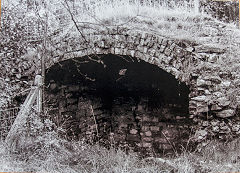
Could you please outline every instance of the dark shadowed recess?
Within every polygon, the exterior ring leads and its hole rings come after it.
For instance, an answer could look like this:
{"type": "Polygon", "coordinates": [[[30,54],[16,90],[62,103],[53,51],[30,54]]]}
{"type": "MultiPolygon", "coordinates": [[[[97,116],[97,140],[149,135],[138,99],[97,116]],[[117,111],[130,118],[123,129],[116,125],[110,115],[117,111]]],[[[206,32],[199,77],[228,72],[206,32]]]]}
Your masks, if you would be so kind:
{"type": "Polygon", "coordinates": [[[188,114],[188,103],[189,87],[182,83],[176,80],[174,76],[159,68],[159,67],[133,57],[108,54],[109,55],[96,55],[81,57],[60,62],[46,71],[46,85],[53,81],[60,85],[83,85],[88,87],[88,95],[100,97],[105,102],[106,107],[111,108],[114,98],[123,97],[126,99],[133,98],[137,103],[141,97],[147,97],[149,101],[148,106],[153,108],[156,107],[160,107],[166,104],[176,104],[181,106],[181,113],[188,114]]]}

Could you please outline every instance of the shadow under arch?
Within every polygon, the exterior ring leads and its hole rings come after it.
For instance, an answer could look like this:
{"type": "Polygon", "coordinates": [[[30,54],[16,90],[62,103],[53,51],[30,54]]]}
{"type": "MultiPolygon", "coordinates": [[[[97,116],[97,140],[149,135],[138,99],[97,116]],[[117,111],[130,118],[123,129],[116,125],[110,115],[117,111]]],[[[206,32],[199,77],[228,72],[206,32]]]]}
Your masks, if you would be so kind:
{"type": "Polygon", "coordinates": [[[168,73],[157,66],[133,57],[108,54],[106,55],[94,55],[65,60],[54,65],[47,70],[45,83],[49,86],[46,91],[46,96],[48,101],[49,113],[58,126],[63,126],[66,130],[65,134],[67,138],[86,138],[89,140],[98,140],[112,142],[122,146],[126,144],[134,147],[136,151],[148,152],[151,150],[157,153],[162,153],[172,151],[172,143],[176,144],[176,149],[188,140],[190,132],[188,126],[190,120],[188,118],[189,92],[189,87],[185,84],[176,80],[174,76],[168,73]]]}

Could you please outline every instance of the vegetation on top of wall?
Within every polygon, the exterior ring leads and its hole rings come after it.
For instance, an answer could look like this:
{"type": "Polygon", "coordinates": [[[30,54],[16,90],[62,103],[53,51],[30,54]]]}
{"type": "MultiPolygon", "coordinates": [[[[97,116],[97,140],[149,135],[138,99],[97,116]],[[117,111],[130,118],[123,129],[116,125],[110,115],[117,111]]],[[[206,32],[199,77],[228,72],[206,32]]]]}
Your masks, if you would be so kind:
{"type": "Polygon", "coordinates": [[[32,85],[30,81],[34,75],[40,72],[40,67],[39,60],[44,51],[43,46],[43,38],[46,37],[47,41],[46,51],[50,57],[52,52],[58,49],[51,44],[56,38],[59,42],[66,41],[67,37],[84,36],[84,28],[87,26],[95,28],[99,26],[105,27],[116,26],[128,27],[139,30],[147,31],[174,39],[187,40],[206,46],[223,50],[224,54],[219,56],[219,60],[214,63],[221,65],[221,70],[234,71],[239,75],[239,59],[235,57],[239,55],[239,44],[240,33],[233,24],[225,24],[216,20],[204,13],[196,13],[192,1],[142,1],[135,0],[135,1],[122,0],[118,1],[108,1],[104,0],[96,1],[89,0],[79,1],[81,0],[69,1],[64,0],[60,1],[53,0],[40,2],[38,1],[14,0],[16,1],[4,1],[2,9],[0,48],[0,56],[2,60],[0,66],[3,71],[0,75],[0,77],[12,87],[11,91],[15,93],[10,95],[12,99],[16,94],[32,85]],[[43,31],[46,26],[48,31],[43,31]]]}
{"type": "MultiPolygon", "coordinates": [[[[51,39],[58,39],[60,42],[68,40],[69,33],[78,27],[79,31],[71,35],[79,35],[81,30],[88,24],[98,25],[106,27],[111,26],[130,26],[134,29],[144,30],[169,37],[182,40],[189,40],[208,47],[221,49],[225,52],[221,55],[213,53],[216,60],[211,66],[217,67],[215,73],[224,72],[228,72],[234,76],[232,78],[240,78],[239,74],[240,64],[239,56],[240,32],[233,24],[225,24],[205,14],[198,14],[194,12],[186,5],[169,5],[167,4],[155,5],[146,0],[143,4],[136,3],[132,3],[128,1],[94,1],[88,0],[73,4],[69,1],[49,1],[42,4],[37,4],[37,1],[31,1],[32,4],[28,4],[30,1],[18,0],[12,7],[7,0],[3,7],[3,17],[1,22],[0,43],[0,66],[1,70],[0,79],[0,86],[3,92],[0,93],[0,109],[16,95],[32,85],[31,81],[33,76],[38,73],[40,68],[39,61],[43,48],[42,43],[44,35],[46,36],[48,45],[51,45],[51,39]],[[80,5],[80,11],[74,11],[76,5],[80,5]],[[47,24],[48,28],[47,33],[42,30],[47,24]],[[60,37],[55,38],[56,32],[61,32],[60,37]]],[[[140,159],[133,153],[127,154],[120,150],[113,148],[107,150],[96,145],[90,146],[81,141],[70,143],[58,137],[56,132],[49,130],[34,138],[32,143],[19,143],[23,145],[14,153],[5,146],[3,142],[0,147],[0,167],[2,171],[67,172],[161,172],[223,172],[230,171],[234,172],[239,171],[239,140],[235,140],[227,145],[212,142],[200,153],[188,153],[187,151],[175,158],[168,158],[164,159],[156,158],[140,159]]],[[[238,92],[239,83],[235,82],[232,90],[227,91],[229,96],[234,95],[238,92]]],[[[196,69],[205,74],[204,66],[199,65],[196,69]]],[[[50,53],[54,47],[50,46],[46,48],[50,53]]],[[[47,122],[45,125],[36,127],[46,127],[47,122]]]]}

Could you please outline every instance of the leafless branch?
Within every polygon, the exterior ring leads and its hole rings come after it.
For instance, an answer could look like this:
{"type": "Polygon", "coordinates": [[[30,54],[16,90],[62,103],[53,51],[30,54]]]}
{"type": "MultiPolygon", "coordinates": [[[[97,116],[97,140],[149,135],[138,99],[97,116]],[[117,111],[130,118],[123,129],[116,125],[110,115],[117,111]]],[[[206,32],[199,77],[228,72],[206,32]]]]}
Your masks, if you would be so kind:
{"type": "Polygon", "coordinates": [[[92,82],[96,81],[96,79],[88,77],[88,75],[87,74],[83,74],[79,69],[78,67],[77,69],[78,73],[83,76],[88,80],[92,81],[92,82]]]}
{"type": "Polygon", "coordinates": [[[63,2],[62,4],[66,9],[69,13],[74,24],[80,34],[85,41],[87,42],[86,38],[85,37],[77,24],[77,23],[72,13],[68,4],[66,0],[64,0],[65,4],[63,2]]]}
{"type": "Polygon", "coordinates": [[[76,63],[80,64],[89,63],[89,61],[81,61],[73,59],[70,59],[76,63]]]}
{"type": "Polygon", "coordinates": [[[105,69],[106,67],[105,63],[101,60],[101,57],[96,54],[95,56],[99,59],[97,60],[95,59],[90,56],[87,56],[89,59],[95,62],[102,64],[105,69]]]}

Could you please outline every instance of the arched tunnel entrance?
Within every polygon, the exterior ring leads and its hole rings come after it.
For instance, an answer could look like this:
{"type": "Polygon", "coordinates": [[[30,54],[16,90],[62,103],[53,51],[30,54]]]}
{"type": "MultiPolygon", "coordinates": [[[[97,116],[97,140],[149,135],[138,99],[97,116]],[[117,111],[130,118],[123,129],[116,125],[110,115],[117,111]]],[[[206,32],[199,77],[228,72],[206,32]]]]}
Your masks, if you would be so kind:
{"type": "Polygon", "coordinates": [[[189,89],[185,84],[178,81],[170,74],[156,66],[130,56],[109,55],[95,55],[76,58],[60,62],[49,68],[46,72],[46,101],[49,113],[54,122],[66,132],[62,133],[65,137],[74,139],[84,138],[90,141],[98,140],[106,144],[114,144],[120,146],[128,146],[132,147],[137,151],[153,151],[156,153],[162,153],[172,151],[172,149],[184,144],[188,139],[189,135],[188,102],[189,89]]]}

